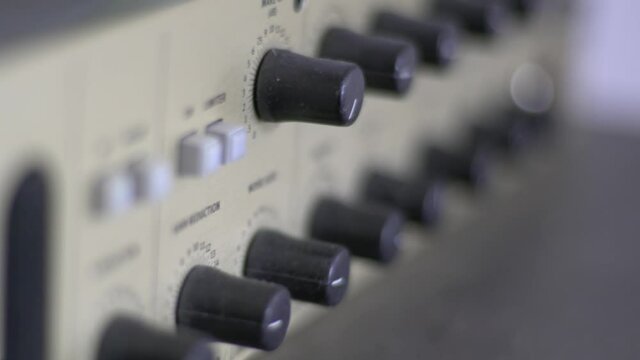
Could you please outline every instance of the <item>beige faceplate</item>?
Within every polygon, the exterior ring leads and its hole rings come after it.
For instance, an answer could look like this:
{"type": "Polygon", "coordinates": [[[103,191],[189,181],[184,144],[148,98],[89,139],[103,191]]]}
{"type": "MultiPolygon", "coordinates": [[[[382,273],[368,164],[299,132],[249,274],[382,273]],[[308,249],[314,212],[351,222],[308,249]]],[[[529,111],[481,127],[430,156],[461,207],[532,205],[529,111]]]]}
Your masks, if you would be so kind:
{"type": "MultiPolygon", "coordinates": [[[[53,292],[50,302],[50,360],[93,360],[99,333],[112,314],[126,312],[162,327],[173,329],[176,297],[184,274],[195,264],[208,264],[239,275],[248,241],[256,229],[267,226],[305,237],[309,211],[320,195],[329,194],[351,202],[359,199],[361,175],[372,165],[400,175],[409,174],[416,164],[416,148],[427,141],[446,144],[460,136],[467,118],[507,99],[509,79],[515,67],[529,61],[543,62],[554,72],[554,58],[549,56],[559,40],[561,25],[550,15],[525,25],[514,22],[502,38],[489,43],[465,37],[457,64],[448,71],[421,68],[412,92],[403,99],[370,92],[359,122],[349,129],[290,123],[277,125],[259,123],[252,106],[252,83],[262,52],[271,47],[285,47],[313,56],[325,28],[338,25],[366,33],[373,15],[381,9],[389,9],[415,16],[426,13],[427,3],[416,0],[308,0],[299,13],[289,0],[268,1],[196,0],[148,13],[63,33],[44,43],[26,43],[0,59],[0,199],[2,219],[15,181],[30,166],[42,167],[48,174],[54,188],[51,279],[53,292]],[[203,179],[177,176],[170,196],[158,203],[143,203],[115,216],[98,216],[91,208],[91,192],[99,177],[121,171],[140,159],[164,159],[176,166],[178,142],[190,133],[203,133],[206,125],[219,120],[247,126],[250,136],[246,157],[203,179]],[[217,211],[186,228],[178,225],[193,214],[213,206],[217,211]],[[265,186],[249,192],[250,185],[261,180],[265,186]],[[557,39],[548,39],[557,30],[557,39]]],[[[356,259],[353,264],[352,293],[383,278],[384,268],[356,259]]],[[[295,303],[291,332],[327,310],[310,305],[295,303]]],[[[254,352],[216,344],[221,360],[249,357],[254,352]]]]}

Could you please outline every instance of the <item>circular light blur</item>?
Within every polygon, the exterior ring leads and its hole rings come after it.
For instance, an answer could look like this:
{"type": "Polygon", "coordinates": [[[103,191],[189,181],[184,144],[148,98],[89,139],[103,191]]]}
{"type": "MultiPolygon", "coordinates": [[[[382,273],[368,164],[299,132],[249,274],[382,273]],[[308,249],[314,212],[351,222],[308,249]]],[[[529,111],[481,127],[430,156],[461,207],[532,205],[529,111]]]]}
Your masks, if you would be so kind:
{"type": "Polygon", "coordinates": [[[537,114],[548,112],[551,108],[555,100],[555,85],[551,76],[544,68],[537,64],[533,63],[526,63],[519,66],[513,74],[511,78],[510,91],[512,100],[517,107],[526,112],[537,114]]]}

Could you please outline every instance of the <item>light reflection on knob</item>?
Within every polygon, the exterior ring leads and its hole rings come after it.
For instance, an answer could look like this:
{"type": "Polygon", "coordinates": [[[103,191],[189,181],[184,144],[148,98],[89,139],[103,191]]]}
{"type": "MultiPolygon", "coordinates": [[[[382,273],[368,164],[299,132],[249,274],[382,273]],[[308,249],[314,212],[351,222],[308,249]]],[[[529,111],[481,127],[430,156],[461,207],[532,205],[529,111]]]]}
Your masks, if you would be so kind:
{"type": "Polygon", "coordinates": [[[267,52],[259,67],[254,90],[255,107],[260,120],[268,122],[278,122],[295,121],[337,126],[350,126],[356,121],[363,105],[365,82],[364,74],[360,68],[352,63],[337,60],[313,58],[300,55],[287,50],[273,49],[267,52]]]}

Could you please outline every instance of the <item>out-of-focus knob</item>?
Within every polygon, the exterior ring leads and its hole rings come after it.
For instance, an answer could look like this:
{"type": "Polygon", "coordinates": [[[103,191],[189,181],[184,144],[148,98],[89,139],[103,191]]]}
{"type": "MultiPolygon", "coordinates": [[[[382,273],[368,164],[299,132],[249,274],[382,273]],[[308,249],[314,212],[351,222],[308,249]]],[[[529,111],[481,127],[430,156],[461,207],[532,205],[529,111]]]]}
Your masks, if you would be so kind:
{"type": "Polygon", "coordinates": [[[262,60],[257,74],[255,86],[255,105],[258,116],[262,121],[273,122],[296,121],[338,126],[348,126],[354,123],[359,115],[363,102],[365,83],[364,75],[361,69],[355,64],[336,60],[312,58],[299,55],[287,50],[273,49],[268,51],[262,60]]]}
{"type": "Polygon", "coordinates": [[[474,188],[481,187],[487,182],[488,172],[489,152],[487,148],[476,144],[472,144],[463,148],[462,150],[447,150],[434,146],[429,147],[426,152],[426,174],[446,179],[462,182],[474,188]]]}
{"type": "Polygon", "coordinates": [[[382,262],[389,262],[395,257],[399,250],[401,239],[401,233],[404,223],[404,218],[401,213],[383,206],[371,204],[360,206],[347,205],[335,200],[326,198],[319,201],[312,214],[310,230],[311,236],[316,239],[339,244],[346,246],[354,255],[373,259],[382,262]]]}
{"type": "Polygon", "coordinates": [[[455,26],[452,22],[441,20],[418,20],[393,13],[387,12],[382,12],[376,17],[373,27],[374,32],[384,34],[401,37],[413,42],[418,49],[422,60],[426,63],[438,66],[445,66],[451,63],[455,57],[458,45],[458,32],[455,26]]]}
{"type": "Polygon", "coordinates": [[[342,300],[348,287],[350,266],[350,257],[349,252],[345,247],[324,242],[295,239],[277,231],[269,230],[261,230],[254,237],[248,251],[245,263],[245,276],[256,279],[275,283],[285,286],[296,299],[327,305],[336,305],[342,300]]]}
{"type": "Polygon", "coordinates": [[[365,179],[364,192],[365,199],[371,202],[378,202],[401,210],[408,219],[418,222],[428,226],[436,223],[440,217],[442,206],[442,196],[443,188],[441,179],[432,178],[415,181],[404,181],[379,172],[373,172],[365,179]]]}
{"type": "Polygon", "coordinates": [[[442,15],[456,20],[469,31],[487,35],[492,35],[500,33],[506,21],[507,16],[507,11],[503,3],[499,0],[438,0],[435,4],[435,11],[442,15]]]}
{"type": "Polygon", "coordinates": [[[513,11],[523,18],[526,18],[532,15],[537,11],[540,4],[540,0],[507,0],[507,3],[513,11]]]}
{"type": "Polygon", "coordinates": [[[526,125],[527,133],[530,137],[529,140],[534,140],[538,137],[552,131],[555,125],[554,120],[553,113],[549,112],[536,114],[528,113],[522,111],[518,109],[514,109],[509,112],[509,115],[526,125]]]}
{"type": "Polygon", "coordinates": [[[474,125],[472,129],[472,140],[476,146],[488,146],[493,150],[497,150],[503,153],[512,153],[517,152],[527,144],[531,136],[531,130],[525,120],[521,117],[512,117],[504,115],[504,117],[491,122],[486,122],[474,125]]]}
{"type": "Polygon", "coordinates": [[[288,328],[290,316],[290,294],[284,287],[256,280],[239,278],[207,266],[195,266],[185,279],[179,298],[176,317],[178,325],[199,331],[209,335],[219,341],[266,350],[273,350],[281,344],[288,328]]]}
{"type": "Polygon", "coordinates": [[[346,29],[338,28],[332,28],[327,31],[322,42],[319,54],[321,57],[351,62],[360,66],[364,73],[367,87],[402,94],[406,93],[409,89],[414,76],[417,60],[417,52],[412,44],[401,40],[382,37],[361,35],[346,29]]]}
{"type": "Polygon", "coordinates": [[[97,360],[215,360],[213,351],[204,339],[197,337],[193,334],[182,333],[178,334],[172,334],[152,328],[136,320],[122,316],[118,316],[109,323],[104,331],[98,352],[97,360]]]}

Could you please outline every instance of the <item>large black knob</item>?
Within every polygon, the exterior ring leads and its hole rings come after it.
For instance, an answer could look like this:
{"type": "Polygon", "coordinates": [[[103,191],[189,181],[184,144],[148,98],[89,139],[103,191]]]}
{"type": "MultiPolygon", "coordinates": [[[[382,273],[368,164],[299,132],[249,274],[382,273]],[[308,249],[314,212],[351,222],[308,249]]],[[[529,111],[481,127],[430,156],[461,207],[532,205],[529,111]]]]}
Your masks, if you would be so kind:
{"type": "Polygon", "coordinates": [[[379,172],[371,172],[365,180],[364,189],[364,195],[365,199],[371,202],[376,202],[384,204],[388,206],[400,209],[408,219],[421,223],[427,226],[433,225],[439,220],[442,207],[442,200],[443,186],[442,181],[436,178],[427,178],[423,180],[405,181],[396,178],[379,172]]]}
{"type": "Polygon", "coordinates": [[[321,57],[351,62],[360,66],[364,73],[367,87],[389,91],[400,94],[406,93],[410,87],[414,76],[417,60],[417,51],[411,43],[400,40],[383,37],[361,35],[346,29],[338,28],[331,28],[325,35],[321,45],[319,54],[321,57]]]}
{"type": "Polygon", "coordinates": [[[207,341],[192,334],[181,333],[177,334],[172,334],[152,328],[136,320],[119,315],[108,324],[102,336],[96,360],[215,360],[213,350],[209,347],[207,341]]]}
{"type": "Polygon", "coordinates": [[[256,279],[275,283],[285,286],[296,299],[312,302],[324,305],[336,305],[342,300],[348,287],[350,266],[350,255],[348,250],[342,246],[328,243],[308,240],[298,240],[276,231],[270,230],[261,230],[254,237],[248,251],[245,266],[245,276],[256,279]]]}
{"type": "Polygon", "coordinates": [[[383,206],[371,204],[364,206],[351,206],[332,199],[323,199],[318,202],[312,215],[310,229],[311,236],[316,239],[339,244],[346,246],[354,255],[369,258],[383,262],[390,262],[398,252],[401,241],[401,233],[404,223],[404,218],[401,213],[383,206]]]}
{"type": "Polygon", "coordinates": [[[428,148],[425,156],[426,174],[444,179],[448,179],[464,183],[474,188],[482,187],[487,181],[489,157],[489,150],[484,146],[473,143],[460,149],[454,149],[448,150],[433,146],[428,148]]]}
{"type": "Polygon", "coordinates": [[[275,122],[294,121],[315,123],[327,125],[346,126],[353,124],[359,115],[363,102],[365,83],[363,72],[357,65],[343,61],[305,57],[286,50],[272,49],[267,52],[262,61],[258,70],[255,86],[255,105],[258,116],[262,121],[275,122]]]}
{"type": "Polygon", "coordinates": [[[238,278],[211,267],[197,266],[190,271],[184,282],[179,298],[176,317],[178,325],[206,333],[220,341],[267,350],[274,350],[282,343],[289,325],[291,300],[289,292],[282,286],[255,280],[238,278]]]}
{"type": "Polygon", "coordinates": [[[501,0],[438,0],[435,4],[435,12],[444,16],[449,17],[457,21],[469,31],[476,33],[488,35],[493,35],[501,32],[506,22],[507,16],[507,10],[501,0]]]}
{"type": "Polygon", "coordinates": [[[387,12],[381,12],[376,18],[374,22],[373,29],[376,33],[385,34],[404,38],[415,44],[419,51],[422,60],[423,62],[439,66],[445,66],[451,63],[455,57],[458,45],[458,33],[456,27],[452,22],[441,20],[418,20],[393,13],[387,12]]]}

